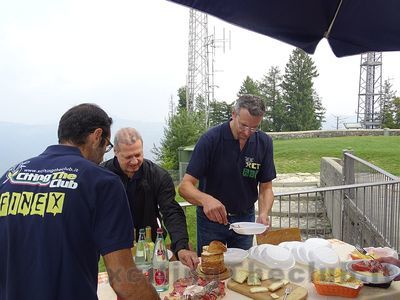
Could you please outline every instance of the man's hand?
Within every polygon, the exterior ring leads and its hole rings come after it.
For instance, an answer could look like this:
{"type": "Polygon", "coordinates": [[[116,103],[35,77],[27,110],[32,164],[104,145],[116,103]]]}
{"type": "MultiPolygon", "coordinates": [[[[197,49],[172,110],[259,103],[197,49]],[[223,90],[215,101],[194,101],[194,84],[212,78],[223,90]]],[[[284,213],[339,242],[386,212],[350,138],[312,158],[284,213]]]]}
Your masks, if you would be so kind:
{"type": "Polygon", "coordinates": [[[182,263],[183,264],[187,266],[191,269],[195,269],[199,263],[199,259],[196,253],[192,251],[184,249],[180,249],[177,254],[179,259],[182,263]]]}
{"type": "Polygon", "coordinates": [[[213,197],[209,195],[208,195],[207,199],[202,202],[203,206],[203,210],[208,219],[215,222],[226,225],[228,222],[227,217],[227,213],[225,207],[220,201],[213,197]]]}
{"type": "MultiPolygon", "coordinates": [[[[257,218],[256,222],[259,223],[266,225],[268,228],[269,227],[270,222],[270,218],[269,218],[268,214],[260,214],[257,218]]],[[[267,231],[268,229],[267,227],[267,231]]]]}

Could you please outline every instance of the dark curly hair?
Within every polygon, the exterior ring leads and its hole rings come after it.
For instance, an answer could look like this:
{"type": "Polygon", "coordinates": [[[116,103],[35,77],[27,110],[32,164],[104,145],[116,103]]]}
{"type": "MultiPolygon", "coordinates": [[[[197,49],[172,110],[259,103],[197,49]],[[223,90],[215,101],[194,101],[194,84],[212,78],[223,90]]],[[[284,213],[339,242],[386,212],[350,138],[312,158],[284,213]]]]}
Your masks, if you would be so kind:
{"type": "MultiPolygon", "coordinates": [[[[73,107],[66,112],[60,119],[58,129],[58,140],[60,144],[68,141],[79,146],[85,144],[87,136],[97,128],[101,128],[103,131],[102,137],[106,137],[110,136],[110,129],[112,122],[112,118],[109,117],[105,111],[95,104],[88,103],[84,103],[73,107]]],[[[103,138],[102,145],[105,141],[103,138]]]]}

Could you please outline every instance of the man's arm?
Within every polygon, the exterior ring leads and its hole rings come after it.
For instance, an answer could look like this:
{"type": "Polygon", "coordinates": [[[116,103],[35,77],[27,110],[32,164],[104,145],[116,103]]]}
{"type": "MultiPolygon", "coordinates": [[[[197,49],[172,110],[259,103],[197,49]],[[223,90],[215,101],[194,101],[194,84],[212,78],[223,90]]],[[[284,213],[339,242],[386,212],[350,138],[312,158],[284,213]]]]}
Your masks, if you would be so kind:
{"type": "Polygon", "coordinates": [[[104,255],[104,261],[109,277],[110,285],[118,296],[119,297],[125,299],[160,299],[154,288],[145,277],[139,269],[135,266],[130,249],[122,249],[104,255]]]}
{"type": "Polygon", "coordinates": [[[179,194],[185,199],[192,204],[198,206],[202,206],[205,214],[209,220],[223,224],[228,224],[227,213],[224,205],[218,200],[212,196],[198,190],[197,186],[198,180],[194,177],[186,173],[183,178],[178,188],[179,194]]]}
{"type": "Polygon", "coordinates": [[[259,215],[257,219],[257,222],[262,224],[269,225],[270,221],[268,215],[271,211],[274,200],[274,196],[272,188],[272,181],[268,181],[270,182],[260,183],[259,188],[258,209],[259,215]]]}
{"type": "Polygon", "coordinates": [[[157,202],[159,206],[165,226],[171,237],[172,249],[179,260],[185,265],[192,269],[198,266],[199,260],[196,253],[189,250],[189,239],[187,230],[186,219],[183,209],[175,199],[176,196],[174,183],[169,173],[165,172],[161,176],[159,189],[158,189],[157,202]]]}

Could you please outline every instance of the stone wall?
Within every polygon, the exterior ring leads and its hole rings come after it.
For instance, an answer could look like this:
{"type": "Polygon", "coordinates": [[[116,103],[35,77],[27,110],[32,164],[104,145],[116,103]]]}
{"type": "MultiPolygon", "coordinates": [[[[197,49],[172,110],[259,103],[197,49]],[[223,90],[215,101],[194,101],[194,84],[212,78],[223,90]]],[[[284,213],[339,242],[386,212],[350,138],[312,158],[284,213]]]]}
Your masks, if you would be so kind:
{"type": "MultiPolygon", "coordinates": [[[[343,185],[342,164],[342,160],[337,158],[329,157],[322,157],[320,165],[320,187],[338,186],[343,185]]],[[[331,225],[332,229],[332,233],[334,237],[339,238],[342,236],[342,230],[341,205],[342,199],[340,199],[340,193],[325,193],[324,203],[328,219],[330,220],[331,225]]]]}
{"type": "Polygon", "coordinates": [[[308,138],[328,138],[332,137],[353,136],[400,136],[400,129],[390,129],[384,128],[386,129],[369,129],[347,130],[322,130],[304,131],[282,132],[265,132],[269,135],[274,139],[285,139],[308,138]]]}

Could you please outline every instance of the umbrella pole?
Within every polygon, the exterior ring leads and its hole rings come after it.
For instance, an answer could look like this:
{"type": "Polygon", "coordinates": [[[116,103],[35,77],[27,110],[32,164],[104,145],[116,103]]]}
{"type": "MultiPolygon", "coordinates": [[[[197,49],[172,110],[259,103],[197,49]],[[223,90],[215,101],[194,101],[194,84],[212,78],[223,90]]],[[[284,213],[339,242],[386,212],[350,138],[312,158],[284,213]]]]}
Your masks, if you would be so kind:
{"type": "Polygon", "coordinates": [[[337,8],[334,16],[329,26],[327,31],[325,32],[324,36],[327,40],[328,39],[332,28],[338,13],[342,4],[343,0],[340,0],[340,1],[337,8]]]}

